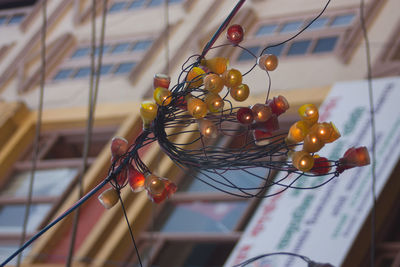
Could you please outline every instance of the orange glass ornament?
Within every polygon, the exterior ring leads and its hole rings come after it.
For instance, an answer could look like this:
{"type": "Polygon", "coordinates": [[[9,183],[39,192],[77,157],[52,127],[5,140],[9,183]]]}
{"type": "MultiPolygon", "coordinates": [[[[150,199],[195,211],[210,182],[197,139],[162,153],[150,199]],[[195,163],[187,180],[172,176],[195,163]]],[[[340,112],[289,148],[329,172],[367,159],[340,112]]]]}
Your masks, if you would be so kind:
{"type": "Polygon", "coordinates": [[[264,104],[257,103],[251,107],[252,111],[253,111],[254,119],[257,122],[264,122],[268,120],[271,117],[272,113],[271,109],[268,105],[264,104]]]}
{"type": "Polygon", "coordinates": [[[205,117],[207,113],[207,105],[200,99],[192,97],[187,100],[187,103],[188,111],[194,118],[199,119],[205,117]]]}
{"type": "Polygon", "coordinates": [[[128,181],[132,191],[135,192],[139,192],[143,190],[145,186],[145,180],[146,180],[144,175],[133,167],[134,166],[130,166],[128,169],[128,181]]]}
{"type": "Polygon", "coordinates": [[[153,174],[150,174],[146,177],[145,186],[146,189],[151,195],[156,196],[162,195],[163,192],[165,187],[164,181],[159,177],[153,174]]]}
{"type": "Polygon", "coordinates": [[[111,187],[100,194],[98,197],[99,202],[105,207],[103,208],[109,209],[113,207],[118,201],[119,200],[118,193],[113,187],[111,187]]]}
{"type": "Polygon", "coordinates": [[[225,72],[226,71],[229,60],[225,58],[221,57],[214,57],[216,58],[208,59],[209,60],[203,59],[201,60],[200,64],[205,67],[212,72],[217,74],[221,74],[225,72]]]}
{"type": "Polygon", "coordinates": [[[279,129],[279,122],[276,115],[274,114],[272,114],[270,118],[266,121],[262,122],[257,122],[250,125],[251,130],[252,129],[259,130],[265,132],[273,132],[279,129]]]}
{"type": "Polygon", "coordinates": [[[260,68],[264,70],[271,71],[275,70],[277,68],[278,64],[278,57],[272,54],[265,54],[263,55],[257,59],[257,63],[260,68]]]}
{"type": "Polygon", "coordinates": [[[199,130],[202,135],[203,136],[207,138],[216,138],[218,135],[218,130],[216,126],[212,121],[205,119],[199,119],[198,122],[199,130]]]}
{"type": "Polygon", "coordinates": [[[207,90],[213,93],[218,94],[222,90],[224,86],[224,82],[220,76],[216,74],[212,73],[207,75],[206,75],[204,79],[204,84],[205,90],[207,90]]]}
{"type": "Polygon", "coordinates": [[[230,88],[230,94],[233,99],[237,101],[241,102],[247,99],[249,95],[249,88],[247,84],[242,84],[236,87],[230,88]]]}
{"type": "Polygon", "coordinates": [[[215,112],[219,112],[223,109],[224,105],[224,102],[222,98],[217,94],[216,94],[211,93],[207,94],[204,100],[204,101],[206,104],[209,111],[215,113],[215,112]]]}
{"type": "Polygon", "coordinates": [[[289,104],[287,100],[284,96],[279,95],[279,96],[274,97],[268,101],[268,105],[269,105],[273,113],[277,115],[278,116],[285,112],[285,111],[289,109],[289,104]]]}
{"type": "Polygon", "coordinates": [[[325,144],[322,140],[318,138],[317,134],[313,133],[308,133],[304,140],[303,146],[303,150],[310,153],[314,153],[320,150],[325,144]]]}
{"type": "Polygon", "coordinates": [[[300,142],[304,140],[309,131],[309,128],[307,124],[303,121],[299,121],[295,123],[290,127],[289,132],[287,138],[288,142],[291,143],[291,144],[300,142]]]}
{"type": "Polygon", "coordinates": [[[229,69],[231,70],[227,70],[222,74],[222,78],[224,82],[225,86],[229,87],[230,88],[236,87],[242,84],[242,75],[240,71],[235,69],[229,69]]]}
{"type": "Polygon", "coordinates": [[[171,81],[170,76],[169,76],[165,74],[155,74],[153,80],[153,85],[154,89],[158,87],[160,87],[168,89],[171,81]]]}
{"type": "Polygon", "coordinates": [[[292,154],[292,163],[294,167],[303,172],[307,172],[311,170],[313,168],[314,164],[314,159],[310,154],[305,151],[297,151],[292,154]]]}
{"type": "Polygon", "coordinates": [[[254,117],[253,113],[251,109],[246,107],[241,107],[237,112],[237,120],[242,124],[246,125],[250,124],[254,121],[254,117]]]}
{"type": "Polygon", "coordinates": [[[306,105],[302,105],[298,110],[298,114],[299,113],[301,119],[311,126],[312,125],[317,122],[319,117],[319,113],[317,107],[313,104],[304,104],[306,105]]]}
{"type": "Polygon", "coordinates": [[[198,67],[193,67],[189,72],[186,78],[186,80],[188,83],[188,87],[191,88],[195,88],[200,87],[203,83],[203,79],[205,75],[205,71],[202,69],[198,67]]]}
{"type": "Polygon", "coordinates": [[[158,105],[163,106],[164,106],[168,105],[171,101],[172,97],[171,96],[171,92],[167,89],[162,87],[158,87],[154,90],[153,95],[154,99],[158,105]]]}

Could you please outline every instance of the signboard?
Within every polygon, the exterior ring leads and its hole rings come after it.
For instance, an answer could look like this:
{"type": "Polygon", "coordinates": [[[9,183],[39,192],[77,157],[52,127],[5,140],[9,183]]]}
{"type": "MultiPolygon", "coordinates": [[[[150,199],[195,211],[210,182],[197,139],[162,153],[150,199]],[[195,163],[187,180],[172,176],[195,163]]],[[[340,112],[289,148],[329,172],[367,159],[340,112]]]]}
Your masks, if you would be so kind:
{"type": "MultiPolygon", "coordinates": [[[[228,259],[225,266],[232,266],[258,255],[280,251],[297,253],[308,257],[315,261],[340,266],[345,259],[346,255],[358,233],[372,206],[372,195],[371,191],[372,173],[371,165],[348,170],[322,187],[311,190],[298,190],[290,189],[281,194],[263,200],[245,230],[243,235],[228,259]]],[[[336,84],[320,108],[320,121],[333,121],[343,136],[333,143],[325,145],[319,154],[330,159],[339,159],[347,149],[353,146],[367,146],[371,152],[371,125],[367,81],[357,81],[336,84]]],[[[376,132],[376,192],[378,196],[399,159],[400,151],[400,77],[373,80],[376,132]]],[[[301,263],[296,258],[287,256],[274,256],[262,259],[250,266],[269,267],[307,266],[301,263]]],[[[297,185],[307,186],[318,184],[325,178],[305,177],[297,181],[297,185]]]]}

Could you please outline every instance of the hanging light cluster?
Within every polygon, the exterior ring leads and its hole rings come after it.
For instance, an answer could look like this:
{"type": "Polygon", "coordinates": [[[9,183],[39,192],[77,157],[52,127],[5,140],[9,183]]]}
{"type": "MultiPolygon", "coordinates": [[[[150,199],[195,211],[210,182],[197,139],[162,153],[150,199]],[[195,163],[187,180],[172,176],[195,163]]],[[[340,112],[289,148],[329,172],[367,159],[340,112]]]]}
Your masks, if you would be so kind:
{"type": "MultiPolygon", "coordinates": [[[[112,159],[113,164],[109,171],[114,177],[112,181],[113,188],[105,191],[98,198],[107,209],[117,202],[120,188],[129,184],[133,192],[147,191],[148,196],[154,203],[160,203],[171,196],[177,189],[176,185],[167,178],[158,177],[147,168],[138,155],[138,149],[156,140],[165,154],[180,167],[203,175],[202,181],[211,186],[226,193],[244,197],[269,197],[258,193],[266,188],[274,186],[281,186],[283,191],[291,187],[294,182],[306,173],[310,176],[327,176],[336,177],[346,169],[370,164],[367,148],[350,148],[340,160],[330,160],[317,154],[324,145],[336,141],[341,135],[332,122],[318,122],[319,116],[317,107],[312,104],[303,105],[298,109],[300,120],[292,125],[288,133],[279,133],[279,117],[289,109],[289,104],[286,98],[280,95],[251,106],[239,106],[250,96],[250,87],[243,81],[244,77],[238,69],[230,68],[228,59],[223,57],[206,58],[203,54],[193,63],[183,69],[176,85],[170,88],[171,78],[164,74],[155,74],[153,81],[154,90],[152,101],[143,101],[140,106],[140,115],[143,121],[143,132],[129,148],[127,141],[121,138],[114,138],[111,145],[112,159]],[[263,183],[260,187],[248,186],[239,186],[225,176],[226,172],[232,170],[255,176],[263,183]],[[239,148],[219,147],[209,145],[207,140],[226,134],[230,136],[245,137],[246,142],[239,148]],[[252,173],[253,169],[259,167],[288,173],[283,180],[275,182],[270,177],[271,172],[267,172],[267,177],[261,177],[252,173]],[[186,144],[176,143],[173,138],[180,134],[190,134],[194,136],[186,144]],[[297,173],[297,178],[292,182],[284,182],[290,173],[297,173]],[[188,127],[193,124],[197,124],[196,130],[188,127]],[[169,135],[167,129],[173,129],[173,133],[169,135]],[[188,149],[184,145],[190,145],[195,148],[188,149]],[[291,157],[291,162],[285,159],[291,157]]],[[[272,54],[263,54],[256,58],[256,65],[264,72],[274,71],[278,66],[278,58],[272,54]]],[[[244,30],[240,25],[234,24],[227,29],[227,40],[237,48],[244,37],[244,30]]]]}

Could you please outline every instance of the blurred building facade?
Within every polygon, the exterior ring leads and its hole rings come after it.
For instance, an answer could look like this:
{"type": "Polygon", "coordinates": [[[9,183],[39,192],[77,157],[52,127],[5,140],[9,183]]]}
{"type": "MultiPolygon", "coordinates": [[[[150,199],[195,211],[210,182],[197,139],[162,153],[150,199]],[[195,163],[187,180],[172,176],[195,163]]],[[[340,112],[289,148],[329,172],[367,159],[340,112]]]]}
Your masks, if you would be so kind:
{"type": "MultiPolygon", "coordinates": [[[[126,137],[131,143],[141,130],[142,124],[138,113],[140,100],[152,97],[152,81],[155,73],[168,73],[175,84],[183,63],[192,55],[199,54],[206,43],[236,3],[232,0],[128,0],[107,0],[106,25],[93,137],[88,161],[90,166],[86,173],[82,174],[82,150],[86,128],[91,70],[92,0],[47,0],[46,66],[43,123],[28,231],[28,238],[73,204],[78,198],[77,182],[79,175],[84,175],[84,191],[88,192],[106,176],[110,163],[109,140],[116,135],[126,137]]],[[[123,196],[144,263],[150,266],[221,266],[235,245],[259,201],[238,199],[213,190],[186,175],[161,153],[157,145],[151,145],[142,152],[143,160],[160,175],[168,177],[178,183],[180,189],[173,198],[160,205],[152,204],[144,193],[132,194],[128,188],[123,191],[123,196]]],[[[36,125],[41,69],[41,55],[42,1],[0,1],[0,168],[0,260],[4,259],[18,247],[31,164],[31,155],[36,125]]],[[[292,41],[265,51],[279,56],[279,67],[271,75],[273,95],[281,94],[286,96],[292,107],[281,124],[287,127],[294,119],[296,107],[304,103],[321,103],[332,85],[339,81],[366,79],[367,72],[358,0],[337,0],[331,2],[324,14],[299,36],[292,41]]],[[[82,207],[74,253],[73,266],[137,266],[137,260],[121,210],[118,206],[106,212],[95,197],[82,207]]],[[[246,29],[245,40],[240,44],[255,54],[259,54],[264,47],[290,38],[319,13],[325,4],[320,1],[247,0],[232,22],[242,25],[246,29]]],[[[373,77],[400,76],[400,3],[396,0],[370,0],[366,2],[365,15],[369,36],[373,77]]],[[[63,266],[66,261],[72,228],[73,216],[69,216],[35,242],[24,256],[23,266],[63,266]]],[[[231,66],[245,72],[256,62],[251,54],[237,47],[223,46],[210,51],[209,57],[220,55],[229,58],[231,66]]],[[[377,260],[388,264],[400,262],[399,238],[384,239],[391,233],[378,232],[381,244],[377,260]]],[[[253,95],[247,102],[262,101],[266,94],[267,82],[265,73],[257,69],[244,77],[253,95]]],[[[96,36],[98,45],[102,21],[103,1],[96,1],[96,36]]],[[[384,223],[396,225],[399,215],[382,215],[384,223]]],[[[367,252],[368,248],[354,256],[349,254],[361,266],[367,252]]],[[[393,195],[387,205],[397,205],[399,199],[393,195]]],[[[222,34],[216,45],[228,43],[222,34]]],[[[225,145],[234,145],[235,141],[222,139],[225,145]]],[[[95,53],[97,61],[100,50],[97,46],[95,53]]]]}

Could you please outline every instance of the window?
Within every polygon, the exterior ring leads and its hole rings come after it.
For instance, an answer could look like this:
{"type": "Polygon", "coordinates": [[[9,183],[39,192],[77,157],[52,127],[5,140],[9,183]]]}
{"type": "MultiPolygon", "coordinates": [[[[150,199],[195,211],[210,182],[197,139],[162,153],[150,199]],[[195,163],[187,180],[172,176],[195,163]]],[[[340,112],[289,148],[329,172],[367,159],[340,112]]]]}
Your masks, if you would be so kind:
{"type": "Polygon", "coordinates": [[[24,14],[16,14],[12,16],[8,23],[11,24],[17,24],[21,22],[25,16],[24,14]]]}
{"type": "MultiPolygon", "coordinates": [[[[130,73],[137,63],[142,59],[144,55],[154,42],[151,38],[143,38],[141,39],[117,42],[107,42],[103,47],[103,63],[100,71],[100,75],[108,76],[126,74],[130,73]]],[[[91,72],[90,61],[91,49],[90,45],[86,45],[77,48],[71,55],[67,61],[62,64],[61,68],[57,71],[53,77],[53,81],[59,81],[69,79],[85,78],[89,77],[91,72]]],[[[95,56],[99,54],[100,47],[96,47],[95,52],[95,56]]]]}
{"type": "MultiPolygon", "coordinates": [[[[110,13],[122,11],[127,10],[134,10],[143,8],[147,8],[158,7],[163,5],[165,0],[128,0],[126,1],[120,1],[113,3],[109,9],[110,13]]],[[[175,4],[180,3],[184,0],[168,0],[169,5],[170,4],[175,4]]]]}
{"type": "MultiPolygon", "coordinates": [[[[326,14],[314,21],[300,37],[287,43],[281,45],[268,48],[264,53],[271,53],[281,57],[288,57],[306,55],[317,55],[331,53],[337,51],[340,43],[345,40],[344,36],[350,31],[357,13],[342,12],[338,11],[330,14],[326,14]]],[[[255,25],[254,29],[248,33],[254,37],[247,38],[245,47],[255,54],[259,55],[262,50],[269,45],[274,45],[285,41],[299,31],[314,19],[312,15],[298,19],[289,18],[290,20],[280,19],[273,21],[262,22],[255,25]]],[[[248,52],[238,49],[236,49],[234,58],[239,61],[255,61],[255,58],[251,56],[248,52]]]]}
{"type": "Polygon", "coordinates": [[[117,11],[123,10],[126,4],[125,2],[116,2],[118,3],[114,3],[109,9],[110,14],[112,12],[119,12],[117,11]]]}
{"type": "MultiPolygon", "coordinates": [[[[32,200],[32,204],[29,211],[29,218],[27,226],[27,238],[48,223],[52,213],[56,212],[56,208],[61,202],[68,191],[81,173],[83,146],[85,134],[84,129],[72,129],[70,130],[60,130],[49,132],[44,132],[40,139],[40,146],[38,155],[37,168],[34,178],[32,200]]],[[[13,166],[10,174],[6,177],[2,177],[3,184],[0,188],[0,258],[3,260],[18,248],[19,244],[20,236],[22,232],[26,201],[31,173],[31,157],[33,149],[31,146],[13,166]]],[[[88,162],[90,166],[94,159],[113,135],[115,131],[114,127],[107,128],[94,128],[92,141],[88,162]]]]}

